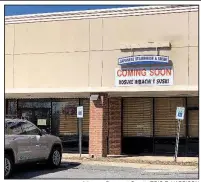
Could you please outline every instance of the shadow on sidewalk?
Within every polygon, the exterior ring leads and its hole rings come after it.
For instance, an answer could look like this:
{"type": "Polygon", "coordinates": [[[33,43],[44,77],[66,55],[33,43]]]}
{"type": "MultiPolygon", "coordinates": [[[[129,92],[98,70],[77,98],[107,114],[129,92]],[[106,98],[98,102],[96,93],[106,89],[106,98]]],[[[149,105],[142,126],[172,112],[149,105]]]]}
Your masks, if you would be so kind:
{"type": "Polygon", "coordinates": [[[80,163],[78,162],[62,162],[60,167],[56,169],[50,169],[47,165],[43,164],[37,164],[21,165],[17,166],[13,173],[12,177],[9,179],[29,179],[37,177],[43,175],[55,173],[60,171],[64,171],[69,169],[74,168],[80,165],[80,163]]]}

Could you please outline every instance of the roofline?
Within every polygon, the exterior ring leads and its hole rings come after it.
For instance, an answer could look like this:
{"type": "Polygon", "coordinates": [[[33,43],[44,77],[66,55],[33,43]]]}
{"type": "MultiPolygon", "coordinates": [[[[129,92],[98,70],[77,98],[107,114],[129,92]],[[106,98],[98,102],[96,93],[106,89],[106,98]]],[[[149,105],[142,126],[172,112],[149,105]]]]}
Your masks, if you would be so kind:
{"type": "Polygon", "coordinates": [[[14,24],[25,23],[44,22],[53,21],[72,20],[101,18],[116,17],[132,16],[149,15],[158,14],[177,13],[197,11],[198,11],[198,5],[164,5],[162,6],[143,6],[122,8],[102,9],[96,10],[75,11],[63,12],[49,13],[31,14],[25,15],[9,16],[5,16],[5,24],[14,24]]]}

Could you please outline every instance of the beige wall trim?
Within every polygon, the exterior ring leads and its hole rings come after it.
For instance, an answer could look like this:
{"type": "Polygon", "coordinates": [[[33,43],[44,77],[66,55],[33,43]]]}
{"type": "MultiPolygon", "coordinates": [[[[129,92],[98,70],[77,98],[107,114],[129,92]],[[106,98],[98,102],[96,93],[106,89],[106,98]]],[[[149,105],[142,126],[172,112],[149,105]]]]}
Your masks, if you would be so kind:
{"type": "Polygon", "coordinates": [[[157,90],[158,91],[198,91],[198,86],[192,86],[182,85],[180,86],[152,86],[148,87],[144,86],[138,87],[112,87],[114,88],[108,87],[95,87],[77,88],[26,88],[28,89],[22,88],[23,89],[18,88],[10,89],[6,89],[5,92],[6,94],[15,93],[29,93],[27,94],[36,93],[85,93],[104,92],[106,93],[111,92],[131,92],[148,91],[152,92],[157,90]]]}
{"type": "Polygon", "coordinates": [[[77,89],[73,88],[69,89],[64,88],[52,89],[48,88],[44,89],[6,89],[5,98],[8,99],[19,99],[26,98],[30,99],[39,98],[88,98],[90,97],[90,93],[107,93],[111,97],[175,97],[194,96],[198,96],[198,87],[196,86],[171,86],[165,87],[160,86],[156,87],[136,87],[120,88],[122,87],[114,88],[102,87],[101,89],[100,87],[94,88],[87,88],[77,89]]]}
{"type": "Polygon", "coordinates": [[[140,7],[122,8],[105,9],[99,10],[76,11],[67,12],[53,13],[33,14],[26,15],[8,16],[5,17],[5,24],[10,24],[29,23],[38,22],[57,21],[67,20],[84,19],[102,18],[117,17],[132,16],[149,15],[158,14],[177,13],[197,11],[198,11],[198,6],[194,5],[188,5],[184,6],[180,5],[175,5],[171,6],[166,5],[162,6],[144,6],[140,7]]]}

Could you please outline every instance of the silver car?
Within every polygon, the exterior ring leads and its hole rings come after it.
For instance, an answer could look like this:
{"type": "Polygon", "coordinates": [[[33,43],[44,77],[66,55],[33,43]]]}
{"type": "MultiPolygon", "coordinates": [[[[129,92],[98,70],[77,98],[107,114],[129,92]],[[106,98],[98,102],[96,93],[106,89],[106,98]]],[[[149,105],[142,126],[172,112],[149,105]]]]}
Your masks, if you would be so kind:
{"type": "Polygon", "coordinates": [[[40,162],[44,161],[48,163],[48,166],[59,167],[61,162],[62,156],[62,152],[63,150],[61,141],[58,137],[51,135],[47,134],[45,131],[41,130],[29,121],[22,119],[5,119],[5,153],[4,157],[5,161],[4,166],[4,174],[5,178],[10,177],[15,166],[15,165],[33,162],[40,162]]]}

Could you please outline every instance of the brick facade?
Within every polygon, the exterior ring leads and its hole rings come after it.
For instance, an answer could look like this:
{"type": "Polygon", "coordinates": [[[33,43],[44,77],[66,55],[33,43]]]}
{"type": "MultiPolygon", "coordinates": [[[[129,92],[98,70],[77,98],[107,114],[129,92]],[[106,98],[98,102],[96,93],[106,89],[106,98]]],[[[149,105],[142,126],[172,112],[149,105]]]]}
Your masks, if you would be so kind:
{"type": "Polygon", "coordinates": [[[121,127],[121,107],[121,98],[110,98],[109,101],[109,126],[108,124],[109,130],[109,155],[120,155],[121,153],[121,132],[122,134],[121,127]]]}
{"type": "Polygon", "coordinates": [[[90,111],[89,132],[89,154],[90,156],[99,157],[105,157],[108,155],[106,154],[113,155],[120,155],[121,153],[121,98],[110,98],[105,94],[101,94],[99,99],[95,101],[90,101],[90,111]]]}
{"type": "Polygon", "coordinates": [[[106,157],[107,155],[107,147],[108,127],[108,98],[107,94],[98,94],[100,95],[99,99],[94,101],[90,101],[90,110],[89,129],[89,154],[90,156],[99,157],[106,157]]]}

